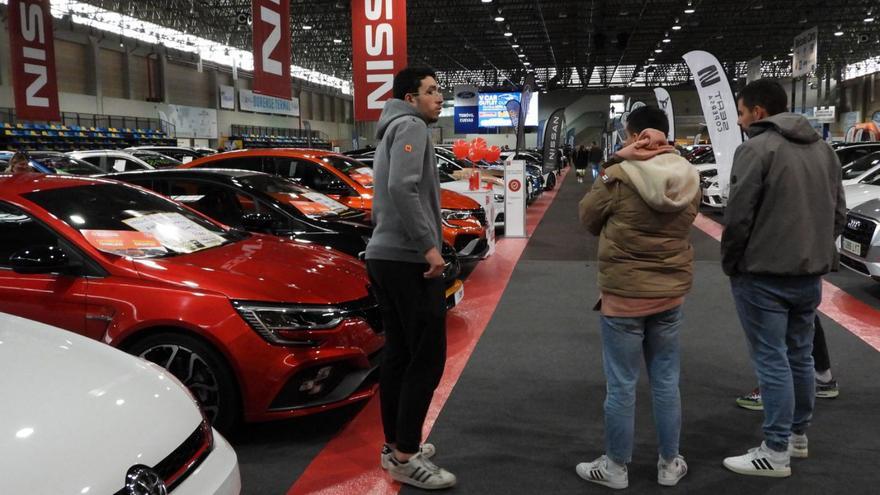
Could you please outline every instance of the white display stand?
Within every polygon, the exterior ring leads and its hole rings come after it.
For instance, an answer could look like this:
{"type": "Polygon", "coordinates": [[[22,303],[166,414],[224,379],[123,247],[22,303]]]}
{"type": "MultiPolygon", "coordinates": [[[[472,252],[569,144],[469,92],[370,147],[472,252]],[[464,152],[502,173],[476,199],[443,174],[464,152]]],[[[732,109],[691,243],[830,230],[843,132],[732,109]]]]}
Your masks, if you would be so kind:
{"type": "Polygon", "coordinates": [[[485,256],[486,258],[495,252],[495,234],[494,219],[496,215],[493,197],[494,195],[492,190],[481,189],[472,191],[465,191],[458,193],[477,201],[484,210],[486,215],[486,236],[489,248],[485,256]]]}
{"type": "Polygon", "coordinates": [[[504,179],[505,191],[505,237],[527,237],[526,230],[526,188],[525,161],[521,160],[510,160],[506,162],[504,179]]]}

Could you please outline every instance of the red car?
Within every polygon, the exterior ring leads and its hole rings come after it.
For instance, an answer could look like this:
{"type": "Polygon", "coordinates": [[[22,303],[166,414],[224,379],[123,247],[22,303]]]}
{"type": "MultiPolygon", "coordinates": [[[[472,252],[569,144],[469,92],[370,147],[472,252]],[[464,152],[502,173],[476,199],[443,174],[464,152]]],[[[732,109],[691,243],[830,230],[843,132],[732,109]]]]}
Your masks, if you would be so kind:
{"type": "Polygon", "coordinates": [[[347,404],[374,395],[377,355],[384,344],[377,304],[370,291],[363,263],[351,257],[323,247],[225,228],[183,206],[144,189],[109,180],[23,174],[0,176],[0,310],[83,334],[162,365],[188,386],[218,428],[229,429],[237,420],[258,421],[299,416],[347,404]]]}
{"type": "MultiPolygon", "coordinates": [[[[323,150],[276,148],[234,151],[203,157],[181,166],[181,168],[228,168],[260,171],[288,178],[302,185],[326,195],[352,208],[370,211],[372,207],[372,169],[348,156],[323,150]]],[[[466,196],[443,189],[440,198],[441,203],[442,229],[444,241],[454,247],[461,261],[473,261],[481,259],[489,249],[486,234],[486,215],[479,203],[466,196]]]]}

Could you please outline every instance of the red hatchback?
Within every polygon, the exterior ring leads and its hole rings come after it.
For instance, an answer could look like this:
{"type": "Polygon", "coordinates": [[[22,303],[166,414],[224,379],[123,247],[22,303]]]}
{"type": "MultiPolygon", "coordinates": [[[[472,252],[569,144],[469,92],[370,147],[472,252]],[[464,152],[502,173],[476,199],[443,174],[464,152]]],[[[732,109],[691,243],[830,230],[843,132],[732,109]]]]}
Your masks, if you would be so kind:
{"type": "Polygon", "coordinates": [[[0,175],[0,311],[58,326],[116,346],[165,367],[189,387],[216,426],[229,429],[237,420],[256,421],[293,417],[332,408],[374,395],[377,356],[384,343],[377,305],[369,291],[365,268],[354,258],[323,247],[225,228],[170,200],[143,189],[108,180],[25,174],[16,176],[0,175]]]}

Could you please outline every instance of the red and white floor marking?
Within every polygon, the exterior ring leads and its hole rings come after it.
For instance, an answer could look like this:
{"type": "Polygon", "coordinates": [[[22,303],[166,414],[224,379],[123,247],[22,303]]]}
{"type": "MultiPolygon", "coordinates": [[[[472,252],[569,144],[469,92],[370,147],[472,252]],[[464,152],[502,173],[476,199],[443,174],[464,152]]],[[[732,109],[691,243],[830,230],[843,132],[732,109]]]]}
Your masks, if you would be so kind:
{"type": "MultiPolygon", "coordinates": [[[[402,485],[392,481],[379,465],[379,453],[384,440],[380,416],[378,396],[372,398],[356,417],[327,444],[288,491],[288,495],[320,494],[325,495],[347,495],[355,493],[369,495],[389,495],[398,493],[402,485]]],[[[425,422],[423,437],[427,438],[482,334],[488,324],[507,285],[514,269],[528,243],[528,238],[502,238],[497,242],[495,254],[481,261],[465,282],[465,299],[447,315],[447,333],[448,345],[446,366],[442,380],[436,391],[425,422]]],[[[567,168],[558,180],[556,189],[545,193],[527,210],[527,233],[530,237],[552,203],[567,174],[567,168]]]]}
{"type": "MultiPolygon", "coordinates": [[[[828,281],[823,281],[823,295],[819,310],[865,342],[876,350],[880,351],[880,311],[866,304],[852,296],[828,281]]],[[[723,229],[723,227],[718,223],[701,214],[696,219],[693,225],[720,242],[723,229]]]]}

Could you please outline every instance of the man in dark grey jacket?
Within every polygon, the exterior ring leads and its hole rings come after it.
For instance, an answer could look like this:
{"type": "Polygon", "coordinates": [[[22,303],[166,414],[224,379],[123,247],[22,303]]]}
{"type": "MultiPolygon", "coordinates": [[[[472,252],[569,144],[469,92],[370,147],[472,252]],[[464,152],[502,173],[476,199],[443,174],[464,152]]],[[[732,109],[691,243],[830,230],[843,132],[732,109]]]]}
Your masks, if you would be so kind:
{"type": "Polygon", "coordinates": [[[780,84],[767,80],[760,80],[747,85],[738,97],[739,124],[751,137],[736,150],[731,174],[729,199],[725,212],[725,228],[721,244],[723,270],[730,276],[733,296],[757,374],[764,407],[764,443],[744,455],[725,458],[724,467],[741,474],[777,477],[791,476],[790,458],[808,456],[807,430],[812,416],[815,393],[815,382],[812,352],[815,312],[821,300],[821,275],[837,269],[838,259],[834,241],[843,232],[846,211],[841,178],[841,166],[833,151],[819,136],[803,116],[787,112],[787,96],[780,84]]]}
{"type": "Polygon", "coordinates": [[[457,480],[453,474],[434,465],[429,459],[436,452],[433,444],[420,444],[423,424],[435,390],[443,373],[446,358],[445,289],[441,278],[444,266],[441,250],[442,236],[439,179],[428,124],[436,122],[442,109],[443,96],[433,72],[426,69],[406,68],[396,75],[393,84],[393,98],[387,101],[377,126],[377,145],[374,161],[374,192],[372,214],[375,229],[366,249],[367,269],[381,308],[386,340],[380,383],[381,412],[386,443],[382,449],[381,464],[395,480],[424,489],[438,489],[452,487],[457,480]]]}

